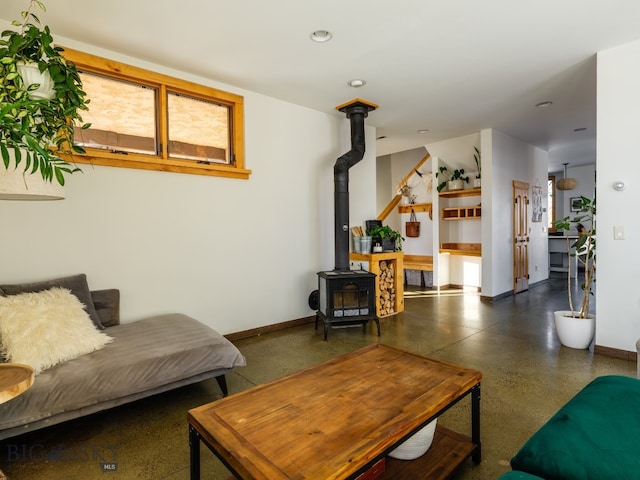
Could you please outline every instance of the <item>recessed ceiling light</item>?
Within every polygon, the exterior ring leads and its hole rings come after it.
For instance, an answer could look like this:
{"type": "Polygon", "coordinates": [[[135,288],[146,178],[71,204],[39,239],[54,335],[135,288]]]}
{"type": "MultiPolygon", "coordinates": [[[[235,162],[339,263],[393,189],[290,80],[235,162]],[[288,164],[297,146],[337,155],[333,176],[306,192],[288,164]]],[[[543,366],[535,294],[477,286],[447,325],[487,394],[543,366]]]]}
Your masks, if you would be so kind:
{"type": "Polygon", "coordinates": [[[545,102],[541,102],[537,104],[536,103],[536,107],[540,108],[544,108],[548,107],[552,105],[552,102],[550,101],[543,101],[545,102]]]}
{"type": "Polygon", "coordinates": [[[586,129],[586,127],[578,127],[580,128],[576,128],[575,127],[574,132],[578,132],[585,131],[586,129]]]}
{"type": "Polygon", "coordinates": [[[425,134],[429,132],[429,130],[425,129],[421,129],[416,132],[419,134],[425,134]]]}
{"type": "Polygon", "coordinates": [[[350,87],[357,88],[364,86],[366,83],[366,81],[361,79],[353,79],[355,80],[351,80],[347,83],[350,87]]]}
{"type": "Polygon", "coordinates": [[[310,36],[311,39],[315,42],[319,43],[323,43],[329,41],[332,37],[332,33],[326,30],[317,30],[313,32],[312,32],[310,36]]]}

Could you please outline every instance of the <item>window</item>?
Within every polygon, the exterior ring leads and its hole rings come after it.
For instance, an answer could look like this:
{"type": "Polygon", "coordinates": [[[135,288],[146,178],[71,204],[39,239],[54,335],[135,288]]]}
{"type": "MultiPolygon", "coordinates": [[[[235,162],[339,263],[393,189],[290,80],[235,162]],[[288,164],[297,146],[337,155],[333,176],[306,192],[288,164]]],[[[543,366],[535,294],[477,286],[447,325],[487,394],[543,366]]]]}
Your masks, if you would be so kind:
{"type": "Polygon", "coordinates": [[[74,155],[72,161],[79,163],[168,171],[195,174],[221,176],[247,179],[251,171],[244,168],[243,97],[236,95],[65,48],[65,57],[77,65],[85,90],[90,101],[88,111],[82,114],[84,123],[92,124],[88,129],[75,128],[74,142],[84,147],[87,153],[83,155],[74,155]]]}
{"type": "Polygon", "coordinates": [[[74,130],[74,142],[86,149],[99,149],[119,154],[132,153],[159,155],[159,142],[157,134],[158,102],[158,88],[150,87],[145,85],[103,75],[87,72],[80,70],[80,74],[85,92],[90,100],[88,113],[83,113],[83,121],[91,123],[91,128],[83,130],[77,126],[74,130]]]}
{"type": "Polygon", "coordinates": [[[555,176],[549,176],[548,179],[547,205],[548,217],[548,232],[556,232],[555,223],[556,218],[555,197],[555,176]]]}
{"type": "Polygon", "coordinates": [[[231,160],[230,121],[230,108],[226,105],[191,97],[174,92],[168,92],[168,124],[169,156],[177,158],[182,158],[207,162],[215,162],[225,164],[229,164],[231,160]],[[191,126],[189,129],[184,126],[191,126]]]}

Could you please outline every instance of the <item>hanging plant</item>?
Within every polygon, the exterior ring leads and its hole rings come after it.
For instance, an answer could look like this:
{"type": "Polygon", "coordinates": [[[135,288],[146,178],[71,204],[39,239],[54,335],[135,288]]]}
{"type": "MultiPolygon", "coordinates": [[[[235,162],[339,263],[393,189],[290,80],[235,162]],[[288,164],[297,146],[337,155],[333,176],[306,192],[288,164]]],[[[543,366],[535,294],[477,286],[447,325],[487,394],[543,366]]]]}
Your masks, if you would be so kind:
{"type": "Polygon", "coordinates": [[[87,109],[88,100],[75,64],[66,60],[62,54],[63,49],[55,45],[49,27],[42,25],[34,10],[39,9],[46,13],[45,5],[39,0],[30,0],[26,11],[21,12],[22,20],[11,22],[16,29],[3,31],[0,37],[0,145],[0,152],[5,168],[10,168],[12,150],[15,157],[15,168],[23,164],[25,174],[34,174],[39,171],[43,179],[50,182],[54,179],[63,186],[65,182],[64,174],[71,174],[80,170],[61,156],[85,152],[83,148],[72,143],[74,124],[88,129],[89,124],[82,124],[81,111],[87,109]],[[19,71],[23,64],[32,64],[45,76],[38,84],[24,79],[19,71]],[[48,81],[47,74],[50,79],[53,92],[49,95],[40,93],[41,84],[48,81]]]}

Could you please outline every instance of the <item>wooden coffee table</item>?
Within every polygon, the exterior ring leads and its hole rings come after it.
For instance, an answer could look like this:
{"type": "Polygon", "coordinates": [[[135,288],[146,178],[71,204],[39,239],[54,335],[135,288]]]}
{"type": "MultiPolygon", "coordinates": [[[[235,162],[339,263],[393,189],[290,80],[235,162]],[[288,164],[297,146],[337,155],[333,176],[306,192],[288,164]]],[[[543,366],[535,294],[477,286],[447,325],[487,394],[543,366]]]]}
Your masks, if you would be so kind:
{"type": "Polygon", "coordinates": [[[288,479],[353,479],[365,472],[411,435],[465,397],[471,394],[471,437],[452,432],[438,424],[433,444],[426,454],[413,461],[388,460],[383,478],[390,479],[447,478],[457,466],[471,456],[475,464],[481,461],[480,428],[480,372],[383,345],[372,345],[293,374],[188,411],[188,416],[192,480],[200,479],[200,444],[201,440],[224,463],[237,478],[273,480],[288,479]]]}

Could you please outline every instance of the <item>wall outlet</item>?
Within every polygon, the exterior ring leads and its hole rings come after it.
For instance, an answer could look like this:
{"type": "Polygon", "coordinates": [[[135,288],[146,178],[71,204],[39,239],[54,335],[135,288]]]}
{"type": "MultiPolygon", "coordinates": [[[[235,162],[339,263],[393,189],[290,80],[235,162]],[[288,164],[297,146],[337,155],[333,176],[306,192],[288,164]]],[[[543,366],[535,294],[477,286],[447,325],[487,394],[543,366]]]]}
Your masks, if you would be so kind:
{"type": "Polygon", "coordinates": [[[625,240],[625,230],[624,226],[614,226],[614,240],[625,240]]]}

